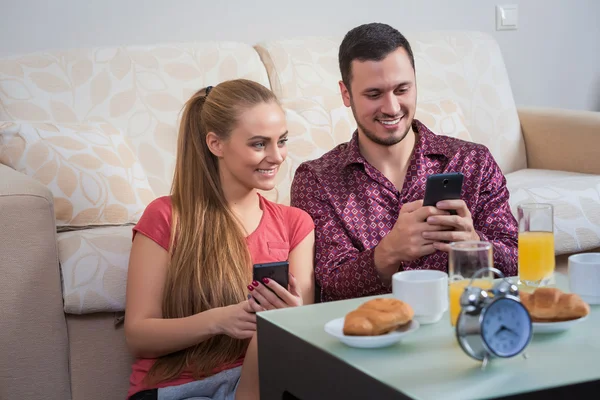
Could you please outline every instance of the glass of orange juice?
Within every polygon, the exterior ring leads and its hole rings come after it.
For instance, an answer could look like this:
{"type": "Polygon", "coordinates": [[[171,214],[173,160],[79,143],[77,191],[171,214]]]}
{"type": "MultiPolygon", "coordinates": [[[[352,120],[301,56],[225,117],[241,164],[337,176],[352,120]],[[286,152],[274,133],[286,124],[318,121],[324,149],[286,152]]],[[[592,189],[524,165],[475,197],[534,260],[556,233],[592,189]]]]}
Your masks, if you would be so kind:
{"type": "Polygon", "coordinates": [[[555,264],[554,231],[553,224],[553,207],[551,204],[535,203],[530,204],[522,204],[517,206],[518,214],[519,231],[518,240],[518,268],[519,278],[522,284],[532,287],[546,286],[554,274],[555,264]]]}
{"type": "Polygon", "coordinates": [[[493,285],[493,272],[481,274],[471,282],[472,278],[479,269],[486,268],[493,268],[493,249],[491,243],[482,241],[467,241],[463,242],[454,242],[450,244],[449,261],[449,299],[450,321],[452,326],[455,326],[461,309],[460,304],[460,298],[468,284],[484,289],[491,289],[493,285]]]}

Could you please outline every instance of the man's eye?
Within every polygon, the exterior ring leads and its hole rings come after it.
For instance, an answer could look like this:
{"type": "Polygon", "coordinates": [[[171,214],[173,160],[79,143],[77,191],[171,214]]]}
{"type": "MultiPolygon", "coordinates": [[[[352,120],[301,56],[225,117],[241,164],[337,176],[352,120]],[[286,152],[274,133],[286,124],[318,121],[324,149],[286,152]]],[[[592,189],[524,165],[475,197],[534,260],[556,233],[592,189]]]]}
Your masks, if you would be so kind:
{"type": "Polygon", "coordinates": [[[371,99],[375,99],[375,98],[379,97],[379,94],[368,94],[367,97],[371,99]]]}

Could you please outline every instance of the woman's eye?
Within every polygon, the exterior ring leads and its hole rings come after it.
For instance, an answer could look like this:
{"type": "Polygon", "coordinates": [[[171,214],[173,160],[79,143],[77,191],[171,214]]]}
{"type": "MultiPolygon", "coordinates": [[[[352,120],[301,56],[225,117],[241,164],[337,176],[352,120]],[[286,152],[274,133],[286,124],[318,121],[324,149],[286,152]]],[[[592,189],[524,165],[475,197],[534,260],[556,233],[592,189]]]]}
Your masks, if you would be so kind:
{"type": "Polygon", "coordinates": [[[262,142],[257,142],[259,143],[254,143],[253,146],[254,147],[258,149],[260,149],[264,148],[265,144],[262,142]]]}
{"type": "Polygon", "coordinates": [[[281,146],[284,146],[288,140],[288,138],[284,138],[286,139],[282,139],[277,143],[281,146]]]}

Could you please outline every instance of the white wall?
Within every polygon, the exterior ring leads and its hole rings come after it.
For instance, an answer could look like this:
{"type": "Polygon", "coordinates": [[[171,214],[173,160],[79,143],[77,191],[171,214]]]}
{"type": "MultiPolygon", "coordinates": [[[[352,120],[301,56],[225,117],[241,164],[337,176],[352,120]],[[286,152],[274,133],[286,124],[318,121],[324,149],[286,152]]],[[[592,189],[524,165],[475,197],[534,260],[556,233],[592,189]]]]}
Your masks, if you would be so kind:
{"type": "Polygon", "coordinates": [[[438,29],[465,29],[489,32],[497,39],[502,49],[517,104],[548,106],[600,111],[600,26],[596,21],[600,13],[600,1],[592,0],[367,0],[351,6],[351,0],[148,0],[0,0],[0,56],[25,53],[44,49],[197,40],[233,40],[254,43],[261,40],[309,35],[341,35],[360,23],[376,21],[389,23],[403,32],[438,29]],[[515,31],[495,31],[495,4],[519,4],[519,29],[515,31]]]}

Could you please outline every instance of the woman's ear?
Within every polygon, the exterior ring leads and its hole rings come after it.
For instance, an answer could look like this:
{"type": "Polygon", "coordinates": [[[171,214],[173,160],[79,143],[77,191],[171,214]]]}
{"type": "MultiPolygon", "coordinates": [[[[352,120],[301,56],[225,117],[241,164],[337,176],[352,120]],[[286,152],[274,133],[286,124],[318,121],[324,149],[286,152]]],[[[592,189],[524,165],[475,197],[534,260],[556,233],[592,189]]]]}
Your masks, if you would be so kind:
{"type": "Polygon", "coordinates": [[[206,142],[209,149],[216,157],[222,157],[223,153],[223,143],[221,139],[213,132],[208,132],[207,136],[206,137],[206,142]]]}

